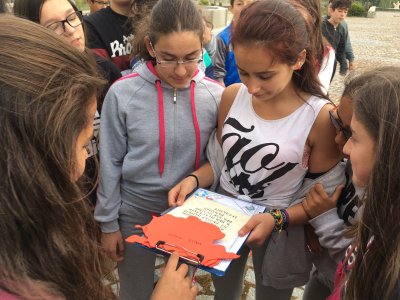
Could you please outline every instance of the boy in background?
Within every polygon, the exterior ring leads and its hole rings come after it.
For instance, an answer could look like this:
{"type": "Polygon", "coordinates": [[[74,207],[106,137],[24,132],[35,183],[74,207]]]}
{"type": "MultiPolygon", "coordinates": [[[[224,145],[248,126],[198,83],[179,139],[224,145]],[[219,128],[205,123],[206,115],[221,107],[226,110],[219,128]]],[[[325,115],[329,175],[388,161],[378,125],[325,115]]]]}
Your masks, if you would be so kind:
{"type": "MultiPolygon", "coordinates": [[[[356,67],[355,61],[354,63],[355,58],[352,47],[349,33],[347,21],[342,21],[341,24],[342,25],[346,33],[345,52],[346,59],[348,60],[349,64],[349,70],[351,71],[355,69],[356,67]]],[[[326,17],[324,18],[328,19],[330,18],[332,11],[331,5],[332,1],[333,0],[329,0],[328,7],[328,12],[326,17]]]]}
{"type": "Polygon", "coordinates": [[[247,5],[254,1],[252,0],[230,0],[231,5],[230,10],[233,15],[232,22],[222,31],[218,34],[217,39],[217,50],[215,55],[214,78],[218,81],[222,83],[226,86],[228,86],[232,84],[241,82],[236,65],[232,46],[231,41],[231,33],[234,27],[236,21],[239,17],[241,10],[247,5]]]}
{"type": "Polygon", "coordinates": [[[332,0],[330,7],[330,18],[324,18],[322,25],[322,33],[332,46],[335,50],[336,54],[336,60],[331,80],[333,79],[336,69],[337,61],[340,65],[340,74],[345,75],[349,69],[346,57],[345,50],[348,33],[344,26],[341,24],[347,16],[348,10],[351,6],[351,0],[332,0]]]}

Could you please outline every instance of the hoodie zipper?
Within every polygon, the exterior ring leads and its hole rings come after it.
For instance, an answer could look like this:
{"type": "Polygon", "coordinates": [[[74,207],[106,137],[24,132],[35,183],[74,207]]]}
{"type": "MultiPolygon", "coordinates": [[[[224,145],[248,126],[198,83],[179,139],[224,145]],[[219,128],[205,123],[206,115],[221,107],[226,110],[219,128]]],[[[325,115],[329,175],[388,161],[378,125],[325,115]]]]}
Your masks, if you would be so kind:
{"type": "MultiPolygon", "coordinates": [[[[174,161],[176,150],[176,145],[175,140],[176,142],[177,120],[177,105],[174,105],[174,120],[173,133],[172,146],[171,165],[172,166],[174,165],[174,161]]],[[[175,87],[173,90],[173,103],[176,104],[177,102],[177,90],[175,87]]],[[[172,176],[171,177],[172,179],[172,176]]]]}
{"type": "Polygon", "coordinates": [[[175,105],[177,101],[177,90],[175,87],[173,90],[173,101],[175,105]]]}

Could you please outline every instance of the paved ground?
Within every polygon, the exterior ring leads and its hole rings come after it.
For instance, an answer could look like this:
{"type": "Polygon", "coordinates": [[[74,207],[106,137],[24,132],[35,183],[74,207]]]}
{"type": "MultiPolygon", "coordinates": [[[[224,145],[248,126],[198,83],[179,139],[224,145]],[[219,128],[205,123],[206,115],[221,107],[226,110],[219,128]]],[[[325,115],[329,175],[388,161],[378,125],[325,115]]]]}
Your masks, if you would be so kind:
{"type": "MultiPolygon", "coordinates": [[[[379,66],[388,65],[400,65],[400,12],[377,12],[376,17],[372,19],[362,18],[349,18],[347,19],[350,32],[351,40],[356,58],[356,63],[359,70],[363,70],[379,66]]],[[[198,271],[196,278],[199,290],[198,300],[204,300],[213,299],[214,288],[208,272],[198,271]]],[[[245,281],[244,292],[242,296],[242,300],[248,300],[255,299],[254,280],[253,266],[250,259],[247,266],[245,281]]],[[[333,101],[338,102],[343,88],[343,83],[344,77],[337,74],[332,83],[329,93],[333,101]]],[[[291,300],[302,299],[303,291],[303,287],[295,289],[291,300]]],[[[157,274],[159,274],[164,262],[161,259],[157,264],[157,274]]],[[[115,291],[119,290],[117,284],[114,284],[115,291]]]]}
{"type": "MultiPolygon", "coordinates": [[[[386,65],[395,65],[400,66],[400,12],[381,12],[377,11],[376,18],[361,18],[355,17],[347,18],[351,40],[356,59],[356,65],[359,70],[363,70],[386,65]]],[[[337,74],[332,82],[329,93],[333,101],[338,101],[343,89],[343,77],[337,74]]]]}

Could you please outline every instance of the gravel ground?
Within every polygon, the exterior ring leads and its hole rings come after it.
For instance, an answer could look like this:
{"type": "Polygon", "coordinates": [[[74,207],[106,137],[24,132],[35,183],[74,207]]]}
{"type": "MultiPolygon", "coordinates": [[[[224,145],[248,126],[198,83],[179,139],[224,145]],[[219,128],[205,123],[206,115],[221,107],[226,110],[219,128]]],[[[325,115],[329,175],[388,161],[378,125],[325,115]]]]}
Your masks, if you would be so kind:
{"type": "MultiPolygon", "coordinates": [[[[380,12],[378,11],[375,18],[370,18],[350,17],[346,19],[348,24],[351,41],[356,60],[355,59],[357,70],[361,71],[379,66],[392,65],[400,65],[400,11],[394,12],[380,12]]],[[[330,87],[329,92],[332,100],[336,102],[340,99],[341,94],[343,90],[343,85],[344,77],[337,73],[330,87]]]]}

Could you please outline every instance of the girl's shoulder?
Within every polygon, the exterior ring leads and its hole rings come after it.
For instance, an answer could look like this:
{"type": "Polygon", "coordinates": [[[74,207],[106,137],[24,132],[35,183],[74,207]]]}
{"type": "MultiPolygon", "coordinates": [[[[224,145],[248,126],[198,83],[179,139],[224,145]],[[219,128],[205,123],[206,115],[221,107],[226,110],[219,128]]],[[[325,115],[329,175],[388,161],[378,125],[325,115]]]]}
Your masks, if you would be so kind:
{"type": "Polygon", "coordinates": [[[314,123],[313,128],[324,131],[326,130],[331,131],[332,127],[330,123],[329,111],[333,108],[333,104],[327,100],[319,97],[312,96],[309,100],[308,103],[312,106],[316,113],[316,117],[314,123]]]}
{"type": "MultiPolygon", "coordinates": [[[[156,97],[157,91],[155,88],[151,89],[146,81],[137,73],[132,73],[122,77],[114,82],[109,89],[105,97],[105,101],[104,102],[107,107],[107,103],[113,103],[112,106],[117,106],[121,108],[126,107],[136,99],[145,99],[149,98],[156,97]]],[[[146,101],[142,102],[146,104],[146,101]]]]}
{"type": "Polygon", "coordinates": [[[237,84],[233,84],[225,88],[222,94],[221,99],[221,106],[228,107],[228,111],[230,107],[231,107],[239,92],[239,91],[244,85],[240,83],[235,83],[237,84]]]}
{"type": "Polygon", "coordinates": [[[322,96],[313,95],[309,95],[307,99],[307,103],[314,105],[321,105],[321,107],[327,105],[325,104],[329,104],[333,106],[333,104],[329,99],[321,97],[322,96]]]}
{"type": "Polygon", "coordinates": [[[325,172],[337,164],[341,160],[341,155],[335,141],[336,132],[330,121],[329,112],[334,106],[328,102],[320,102],[321,108],[316,117],[308,137],[308,145],[312,148],[310,160],[310,171],[316,173],[325,172]]]}
{"type": "Polygon", "coordinates": [[[203,98],[203,101],[207,99],[212,101],[213,102],[219,107],[221,100],[221,96],[225,88],[217,81],[208,77],[204,76],[203,79],[202,77],[196,86],[200,89],[196,89],[199,94],[199,97],[203,98]]]}
{"type": "Polygon", "coordinates": [[[133,72],[131,73],[121,77],[114,82],[110,87],[110,91],[115,94],[127,93],[127,92],[131,93],[135,90],[142,86],[145,82],[145,80],[141,77],[139,73],[133,72]]]}
{"type": "Polygon", "coordinates": [[[213,79],[206,76],[204,76],[201,80],[202,83],[206,85],[216,89],[219,90],[223,91],[225,88],[221,83],[213,79]]]}
{"type": "Polygon", "coordinates": [[[229,86],[224,90],[221,97],[221,101],[219,109],[219,115],[221,119],[221,121],[224,120],[230,110],[232,106],[239,94],[244,85],[240,83],[236,83],[229,86]]]}
{"type": "Polygon", "coordinates": [[[140,77],[139,73],[135,72],[131,72],[133,73],[125,74],[127,75],[122,76],[113,83],[122,82],[126,82],[131,80],[135,78],[139,78],[140,77]]]}

